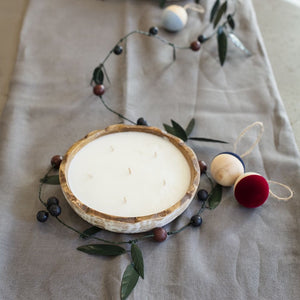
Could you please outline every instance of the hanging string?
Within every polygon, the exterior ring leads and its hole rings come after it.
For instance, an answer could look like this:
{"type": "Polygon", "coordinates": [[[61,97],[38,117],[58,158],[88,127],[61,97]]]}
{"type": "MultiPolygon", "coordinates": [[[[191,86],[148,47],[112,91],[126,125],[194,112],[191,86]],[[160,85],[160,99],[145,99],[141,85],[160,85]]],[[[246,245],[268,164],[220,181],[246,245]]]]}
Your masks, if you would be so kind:
{"type": "Polygon", "coordinates": [[[187,4],[183,7],[185,10],[189,9],[197,12],[202,14],[203,12],[204,14],[205,10],[203,6],[199,4],[193,3],[189,3],[187,4]]]}
{"type": "Polygon", "coordinates": [[[258,144],[262,137],[264,132],[264,127],[262,122],[257,121],[255,122],[244,129],[240,134],[234,144],[234,151],[232,152],[236,153],[238,144],[240,141],[249,130],[256,126],[258,126],[260,127],[260,131],[257,137],[257,138],[248,150],[241,155],[239,156],[242,158],[251,153],[257,144],[258,144]]]}
{"type": "Polygon", "coordinates": [[[269,189],[269,192],[271,195],[272,196],[278,200],[288,201],[288,200],[292,198],[294,194],[292,190],[289,186],[286,185],[275,181],[269,180],[268,181],[269,183],[274,184],[281,186],[287,190],[289,191],[290,195],[287,197],[281,197],[277,196],[274,192],[271,191],[271,189],[269,189]]]}

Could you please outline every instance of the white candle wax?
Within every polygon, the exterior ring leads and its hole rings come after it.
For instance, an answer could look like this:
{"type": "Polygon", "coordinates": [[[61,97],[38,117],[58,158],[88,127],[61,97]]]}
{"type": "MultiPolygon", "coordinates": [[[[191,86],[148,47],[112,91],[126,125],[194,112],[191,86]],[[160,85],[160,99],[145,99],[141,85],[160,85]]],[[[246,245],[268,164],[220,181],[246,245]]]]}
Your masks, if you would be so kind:
{"type": "Polygon", "coordinates": [[[181,199],[185,195],[191,180],[191,172],[187,161],[183,155],[168,139],[148,133],[131,131],[108,134],[97,139],[87,144],[75,155],[70,163],[68,171],[68,183],[72,192],[82,203],[95,210],[110,215],[125,217],[131,217],[144,216],[160,212],[170,207],[181,199]]]}

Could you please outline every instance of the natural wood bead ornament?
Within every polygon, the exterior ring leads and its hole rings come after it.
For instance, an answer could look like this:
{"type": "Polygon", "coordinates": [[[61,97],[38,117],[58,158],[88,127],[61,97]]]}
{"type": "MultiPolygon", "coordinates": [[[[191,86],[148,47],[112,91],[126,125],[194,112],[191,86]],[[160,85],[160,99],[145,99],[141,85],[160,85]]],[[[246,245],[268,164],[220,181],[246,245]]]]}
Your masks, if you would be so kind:
{"type": "Polygon", "coordinates": [[[211,164],[211,174],[215,181],[219,184],[226,187],[232,186],[235,182],[238,177],[245,172],[245,167],[244,163],[240,157],[236,154],[232,152],[224,152],[217,155],[213,160],[211,164]]]}
{"type": "Polygon", "coordinates": [[[171,5],[167,7],[163,10],[162,17],[162,26],[167,30],[171,32],[177,32],[183,29],[187,23],[188,19],[187,9],[190,9],[196,11],[200,13],[204,13],[204,9],[201,5],[197,4],[193,4],[191,3],[184,6],[184,7],[177,5],[171,5]]]}

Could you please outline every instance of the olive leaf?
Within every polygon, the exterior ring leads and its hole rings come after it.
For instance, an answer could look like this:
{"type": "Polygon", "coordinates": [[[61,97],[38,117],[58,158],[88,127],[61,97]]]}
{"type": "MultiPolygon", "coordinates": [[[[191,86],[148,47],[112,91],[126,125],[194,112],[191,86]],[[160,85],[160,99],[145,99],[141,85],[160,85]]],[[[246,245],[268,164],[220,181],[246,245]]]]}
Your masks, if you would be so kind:
{"type": "Polygon", "coordinates": [[[135,269],[140,276],[144,279],[144,265],[143,256],[141,251],[139,247],[134,243],[131,246],[131,254],[133,262],[135,269]]]}
{"type": "Polygon", "coordinates": [[[161,0],[160,3],[160,7],[163,8],[165,6],[166,0],[161,0]]]}
{"type": "Polygon", "coordinates": [[[190,137],[187,139],[191,140],[200,141],[209,142],[218,143],[222,143],[227,144],[228,142],[220,140],[207,138],[197,137],[190,137]]]}
{"type": "Polygon", "coordinates": [[[219,7],[220,3],[220,1],[218,0],[216,0],[212,8],[210,15],[210,22],[212,22],[217,11],[219,7]]]}
{"type": "Polygon", "coordinates": [[[196,119],[192,118],[187,127],[185,131],[187,136],[189,136],[194,128],[195,124],[195,120],[196,119]]]}
{"type": "Polygon", "coordinates": [[[186,131],[183,128],[183,127],[173,120],[171,120],[172,126],[165,124],[163,124],[164,127],[167,132],[173,135],[178,137],[184,141],[188,141],[186,140],[188,139],[186,131]]]}
{"type": "Polygon", "coordinates": [[[121,247],[116,245],[102,244],[90,244],[88,245],[84,245],[77,248],[77,250],[81,251],[85,253],[90,254],[102,256],[117,256],[125,253],[126,251],[125,249],[121,247]]]}
{"type": "Polygon", "coordinates": [[[96,67],[93,73],[93,81],[97,84],[102,84],[104,79],[104,74],[101,67],[97,67],[97,69],[96,67]]]}
{"type": "Polygon", "coordinates": [[[46,184],[55,185],[59,185],[60,183],[59,179],[59,175],[53,175],[49,176],[46,176],[40,179],[40,182],[46,184]]]}
{"type": "Polygon", "coordinates": [[[224,63],[226,58],[227,50],[227,38],[226,34],[225,34],[222,26],[221,25],[218,29],[217,33],[218,47],[218,52],[221,66],[223,66],[224,63]]]}
{"type": "Polygon", "coordinates": [[[229,14],[228,16],[227,14],[227,19],[228,23],[232,30],[234,30],[235,26],[235,23],[233,18],[231,14],[229,14]]]}
{"type": "Polygon", "coordinates": [[[213,28],[217,28],[216,27],[221,19],[222,15],[225,14],[225,13],[227,9],[227,1],[226,1],[219,7],[221,8],[219,8],[213,23],[213,28]]]}
{"type": "Polygon", "coordinates": [[[84,239],[88,239],[91,236],[102,230],[102,229],[96,226],[92,226],[92,227],[87,228],[89,229],[84,230],[80,236],[80,237],[84,239]]]}
{"type": "Polygon", "coordinates": [[[176,135],[175,131],[173,127],[168,125],[164,123],[163,125],[166,131],[171,134],[174,135],[176,135]]]}
{"type": "Polygon", "coordinates": [[[171,122],[175,131],[177,137],[181,138],[183,141],[187,141],[188,138],[186,133],[184,129],[183,129],[181,125],[180,125],[176,122],[173,120],[171,120],[171,122]]]}
{"type": "Polygon", "coordinates": [[[123,275],[121,283],[121,298],[122,300],[127,298],[132,291],[136,285],[139,278],[139,275],[136,270],[132,264],[129,264],[126,269],[123,275]]]}
{"type": "Polygon", "coordinates": [[[222,197],[222,186],[218,184],[216,184],[213,189],[208,198],[208,202],[209,206],[210,209],[214,209],[218,206],[221,201],[222,197]]]}

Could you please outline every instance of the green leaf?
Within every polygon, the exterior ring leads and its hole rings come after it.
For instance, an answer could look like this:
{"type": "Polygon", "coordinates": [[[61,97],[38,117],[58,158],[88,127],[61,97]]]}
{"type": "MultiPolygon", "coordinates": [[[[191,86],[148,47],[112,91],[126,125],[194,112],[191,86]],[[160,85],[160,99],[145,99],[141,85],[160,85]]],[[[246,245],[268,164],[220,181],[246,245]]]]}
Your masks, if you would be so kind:
{"type": "Polygon", "coordinates": [[[178,123],[173,120],[171,120],[172,125],[175,131],[175,136],[179,137],[180,138],[184,141],[187,141],[187,135],[185,131],[178,123]]]}
{"type": "Polygon", "coordinates": [[[213,24],[213,28],[215,28],[218,24],[222,16],[226,11],[227,9],[227,1],[225,1],[221,6],[218,11],[214,20],[213,24]]]}
{"type": "Polygon", "coordinates": [[[116,245],[102,244],[90,244],[88,245],[84,245],[77,248],[77,250],[81,251],[85,253],[90,254],[102,256],[117,256],[125,253],[126,251],[125,249],[121,247],[116,245]]]}
{"type": "Polygon", "coordinates": [[[166,124],[163,124],[164,127],[167,132],[173,135],[176,135],[175,130],[174,128],[166,124]]]}
{"type": "Polygon", "coordinates": [[[40,179],[40,182],[46,184],[55,185],[59,185],[60,183],[59,179],[59,175],[53,175],[51,176],[45,176],[45,177],[40,179]]]}
{"type": "Polygon", "coordinates": [[[88,239],[91,236],[102,230],[102,229],[96,226],[93,226],[89,228],[84,231],[83,232],[80,236],[80,237],[84,239],[88,239]]]}
{"type": "Polygon", "coordinates": [[[161,0],[160,3],[160,7],[163,8],[165,6],[166,0],[161,0]]]}
{"type": "Polygon", "coordinates": [[[216,0],[212,8],[210,15],[210,22],[212,22],[214,18],[215,14],[217,11],[219,7],[220,3],[220,1],[218,0],[216,0]]]}
{"type": "Polygon", "coordinates": [[[218,29],[217,35],[218,45],[218,50],[220,62],[220,63],[222,67],[224,63],[226,58],[227,50],[227,37],[223,30],[223,28],[221,25],[218,29]]]}
{"type": "Polygon", "coordinates": [[[132,264],[128,265],[123,275],[121,285],[121,298],[122,300],[127,298],[132,291],[136,285],[139,278],[139,275],[132,264]]]}
{"type": "Polygon", "coordinates": [[[185,131],[186,131],[186,135],[189,136],[191,133],[195,125],[195,120],[196,119],[192,118],[187,127],[185,131]]]}
{"type": "Polygon", "coordinates": [[[234,30],[235,26],[235,23],[233,18],[232,15],[229,14],[227,17],[227,19],[228,23],[232,30],[234,30]]]}
{"type": "Polygon", "coordinates": [[[99,67],[95,68],[95,69],[93,73],[93,81],[97,84],[102,84],[104,79],[104,74],[101,68],[102,67],[99,67]]]}
{"type": "Polygon", "coordinates": [[[144,279],[144,265],[143,256],[141,251],[139,247],[134,243],[131,246],[131,254],[133,261],[134,266],[138,274],[144,279]]]}
{"type": "Polygon", "coordinates": [[[209,196],[208,200],[209,206],[210,209],[214,209],[218,206],[221,201],[222,197],[222,186],[218,184],[216,184],[211,193],[209,196]]]}
{"type": "Polygon", "coordinates": [[[191,140],[200,141],[208,142],[219,143],[223,143],[227,144],[228,142],[220,140],[212,139],[208,138],[196,137],[191,137],[187,139],[191,140]]]}

